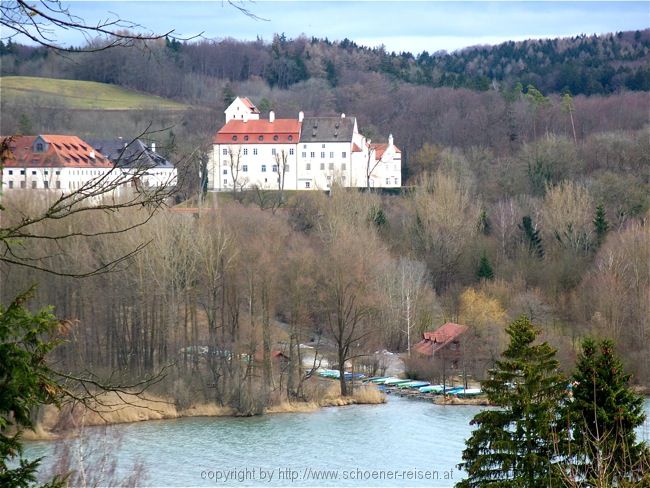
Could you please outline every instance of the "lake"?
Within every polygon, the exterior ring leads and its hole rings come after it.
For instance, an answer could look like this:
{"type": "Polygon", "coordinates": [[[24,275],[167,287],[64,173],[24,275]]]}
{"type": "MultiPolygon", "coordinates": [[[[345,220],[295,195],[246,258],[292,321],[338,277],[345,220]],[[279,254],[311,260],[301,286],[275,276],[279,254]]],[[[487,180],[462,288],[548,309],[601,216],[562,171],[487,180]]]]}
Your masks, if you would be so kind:
{"type": "MultiPolygon", "coordinates": [[[[472,433],[469,422],[481,407],[471,406],[442,406],[420,401],[389,396],[387,404],[328,408],[309,413],[278,414],[249,418],[190,418],[117,425],[106,428],[87,428],[84,443],[78,439],[61,442],[26,442],[26,453],[29,457],[50,456],[64,445],[70,446],[73,457],[98,458],[104,453],[117,457],[116,474],[100,484],[115,483],[138,462],[143,465],[145,475],[139,483],[158,486],[245,486],[256,485],[285,486],[401,486],[408,485],[431,486],[451,486],[464,475],[455,467],[460,461],[465,439],[472,433]]],[[[89,462],[88,473],[110,470],[96,462],[89,462]]],[[[649,432],[647,423],[640,433],[647,439],[649,432]]],[[[650,413],[650,401],[646,401],[646,410],[650,413]]]]}

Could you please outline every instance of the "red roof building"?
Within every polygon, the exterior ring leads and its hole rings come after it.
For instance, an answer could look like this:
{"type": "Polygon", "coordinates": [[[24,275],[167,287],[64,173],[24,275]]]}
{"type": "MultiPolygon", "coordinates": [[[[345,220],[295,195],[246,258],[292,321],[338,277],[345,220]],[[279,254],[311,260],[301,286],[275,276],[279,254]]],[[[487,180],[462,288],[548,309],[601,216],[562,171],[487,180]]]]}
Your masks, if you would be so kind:
{"type": "Polygon", "coordinates": [[[448,347],[452,350],[458,350],[459,342],[460,337],[468,330],[468,326],[452,323],[447,323],[432,332],[424,332],[422,340],[413,346],[413,350],[425,356],[433,356],[438,352],[448,347]]]}
{"type": "Polygon", "coordinates": [[[7,159],[3,161],[4,167],[43,168],[81,168],[85,169],[104,168],[112,168],[113,164],[105,157],[79,138],[75,136],[59,135],[40,135],[36,136],[17,136],[11,139],[9,145],[10,153],[7,159]]]}
{"type": "Polygon", "coordinates": [[[301,123],[296,119],[254,120],[242,121],[244,120],[230,120],[218,131],[213,140],[213,144],[228,144],[232,145],[243,144],[296,144],[300,138],[301,123]]]}

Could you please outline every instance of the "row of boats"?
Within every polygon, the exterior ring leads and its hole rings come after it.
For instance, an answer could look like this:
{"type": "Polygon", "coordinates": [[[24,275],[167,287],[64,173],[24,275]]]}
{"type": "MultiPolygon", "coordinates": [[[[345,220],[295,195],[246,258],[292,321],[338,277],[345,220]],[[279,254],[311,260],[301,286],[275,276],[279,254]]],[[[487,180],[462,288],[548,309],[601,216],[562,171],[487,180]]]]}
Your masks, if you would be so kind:
{"type": "MultiPolygon", "coordinates": [[[[448,385],[434,384],[424,381],[381,376],[367,377],[361,373],[356,373],[344,372],[345,380],[359,379],[364,383],[374,384],[383,389],[391,389],[416,391],[420,393],[438,395],[442,394],[456,396],[460,398],[470,398],[478,396],[482,394],[481,388],[466,388],[463,386],[453,387],[448,385]]],[[[318,376],[331,379],[340,379],[340,374],[339,370],[321,369],[317,371],[318,376]]]]}

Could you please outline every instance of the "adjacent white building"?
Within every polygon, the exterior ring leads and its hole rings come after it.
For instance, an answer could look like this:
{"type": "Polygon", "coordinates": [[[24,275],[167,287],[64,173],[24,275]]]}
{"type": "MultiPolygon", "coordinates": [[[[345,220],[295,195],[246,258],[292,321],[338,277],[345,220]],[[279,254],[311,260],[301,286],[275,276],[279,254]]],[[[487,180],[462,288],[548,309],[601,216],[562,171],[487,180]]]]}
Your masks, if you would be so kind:
{"type": "Polygon", "coordinates": [[[225,111],[226,124],[215,134],[208,164],[208,189],[212,191],[229,191],[257,187],[267,189],[308,190],[314,189],[327,190],[335,181],[345,187],[362,187],[395,188],[401,186],[401,152],[393,143],[393,137],[389,136],[387,144],[373,144],[359,132],[356,117],[305,117],[301,111],[296,119],[276,119],[274,112],[270,111],[268,120],[260,120],[259,110],[246,98],[237,98],[225,111]]]}
{"type": "MultiPolygon", "coordinates": [[[[38,190],[61,194],[67,194],[83,189],[87,193],[91,192],[94,198],[103,196],[103,189],[107,189],[114,196],[153,187],[170,187],[176,184],[176,168],[138,140],[129,143],[125,149],[123,142],[115,143],[122,149],[112,155],[118,159],[114,160],[101,152],[93,145],[75,136],[65,135],[40,135],[36,136],[16,136],[9,139],[9,152],[3,160],[2,175],[2,191],[23,190],[38,190]]],[[[113,149],[103,145],[109,153],[113,149]]]]}

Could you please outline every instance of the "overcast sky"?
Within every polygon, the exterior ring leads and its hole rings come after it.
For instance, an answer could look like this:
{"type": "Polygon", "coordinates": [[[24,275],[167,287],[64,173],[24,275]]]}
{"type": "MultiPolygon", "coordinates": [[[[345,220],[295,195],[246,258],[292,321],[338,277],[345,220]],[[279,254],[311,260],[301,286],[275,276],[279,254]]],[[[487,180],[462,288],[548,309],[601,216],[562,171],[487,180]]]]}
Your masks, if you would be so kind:
{"type": "MultiPolygon", "coordinates": [[[[228,37],[245,40],[253,40],[258,36],[269,42],[274,33],[284,33],[289,37],[296,37],[301,34],[334,40],[341,40],[346,37],[366,46],[385,45],[388,51],[434,52],[443,49],[449,51],[476,44],[494,44],[508,40],[521,40],[531,38],[569,36],[650,28],[650,2],[466,2],[330,1],[326,2],[308,1],[277,2],[273,1],[241,2],[240,4],[259,17],[268,20],[254,20],[222,1],[69,2],[70,11],[89,21],[111,18],[111,12],[158,33],[174,29],[178,36],[190,36],[202,32],[205,37],[217,39],[228,37]]],[[[70,32],[58,35],[60,40],[80,44],[81,40],[70,32]]]]}

